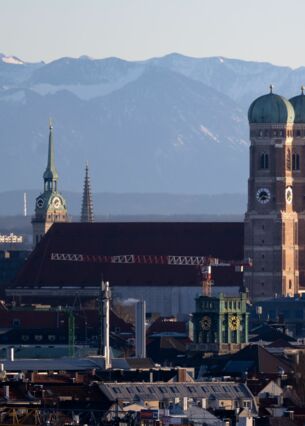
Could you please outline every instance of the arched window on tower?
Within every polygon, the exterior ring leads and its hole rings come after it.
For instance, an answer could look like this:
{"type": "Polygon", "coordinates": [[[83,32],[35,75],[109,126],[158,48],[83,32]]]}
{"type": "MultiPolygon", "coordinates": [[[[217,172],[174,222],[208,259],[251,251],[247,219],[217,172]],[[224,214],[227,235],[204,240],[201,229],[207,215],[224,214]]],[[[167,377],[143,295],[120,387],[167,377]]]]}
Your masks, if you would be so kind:
{"type": "Polygon", "coordinates": [[[295,170],[300,170],[300,155],[295,153],[292,156],[292,169],[295,170]]]}
{"type": "Polygon", "coordinates": [[[260,169],[268,169],[269,167],[269,155],[267,153],[263,153],[260,155],[260,159],[259,164],[260,169]]]}
{"type": "Polygon", "coordinates": [[[286,166],[287,170],[291,170],[291,153],[290,149],[287,150],[286,159],[286,166]]]}

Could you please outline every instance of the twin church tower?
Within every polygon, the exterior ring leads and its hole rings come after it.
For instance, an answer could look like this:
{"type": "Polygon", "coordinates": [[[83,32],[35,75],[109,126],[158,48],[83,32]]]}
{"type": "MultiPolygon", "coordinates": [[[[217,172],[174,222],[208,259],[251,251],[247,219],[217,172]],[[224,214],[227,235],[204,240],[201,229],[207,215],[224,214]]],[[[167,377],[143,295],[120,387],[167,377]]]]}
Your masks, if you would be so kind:
{"type": "MultiPolygon", "coordinates": [[[[53,128],[52,124],[50,122],[49,127],[48,160],[46,169],[43,175],[44,185],[44,191],[36,198],[35,207],[35,213],[32,219],[33,235],[33,244],[34,246],[40,241],[43,236],[55,222],[68,222],[69,220],[67,208],[65,199],[58,190],[58,174],[55,165],[54,151],[53,128]]],[[[88,165],[86,165],[85,174],[85,178],[83,196],[81,214],[81,222],[93,222],[93,208],[88,169],[88,165]]]]}
{"type": "MultiPolygon", "coordinates": [[[[244,257],[252,259],[253,266],[244,272],[244,285],[249,290],[251,299],[258,300],[280,295],[292,296],[298,292],[300,285],[305,285],[305,97],[303,87],[300,95],[288,100],[283,97],[273,93],[271,85],[269,94],[260,97],[251,104],[248,114],[250,129],[250,174],[248,184],[248,205],[244,223],[244,257]]],[[[58,176],[54,161],[53,128],[50,124],[49,136],[48,164],[43,176],[44,180],[44,192],[36,198],[35,214],[32,221],[33,227],[33,244],[38,242],[54,222],[67,222],[68,218],[66,203],[63,197],[58,191],[58,176]]],[[[88,166],[86,169],[81,220],[85,222],[93,221],[92,206],[88,172],[88,166]]]]}
{"type": "Polygon", "coordinates": [[[251,298],[257,300],[279,295],[292,296],[298,292],[300,285],[305,285],[305,98],[303,86],[300,95],[294,97],[289,101],[281,96],[274,94],[270,85],[270,93],[260,97],[251,104],[248,114],[250,129],[250,174],[248,182],[248,206],[245,219],[244,256],[252,259],[253,266],[244,273],[245,287],[249,289],[251,298]]]}

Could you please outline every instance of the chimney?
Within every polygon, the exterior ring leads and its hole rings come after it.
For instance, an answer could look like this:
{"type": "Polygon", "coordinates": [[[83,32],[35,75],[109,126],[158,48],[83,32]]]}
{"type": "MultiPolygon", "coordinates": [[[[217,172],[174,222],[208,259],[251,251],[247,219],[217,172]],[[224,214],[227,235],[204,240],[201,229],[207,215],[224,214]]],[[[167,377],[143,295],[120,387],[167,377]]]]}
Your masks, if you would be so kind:
{"type": "Polygon", "coordinates": [[[202,398],[200,401],[200,404],[201,408],[206,409],[207,409],[207,402],[206,398],[202,398]]]}
{"type": "Polygon", "coordinates": [[[185,411],[188,409],[188,399],[187,397],[183,397],[182,400],[182,410],[185,411]]]}
{"type": "Polygon", "coordinates": [[[186,376],[187,378],[186,369],[184,368],[178,368],[178,375],[177,373],[178,378],[178,382],[186,382],[186,376]]]}
{"type": "Polygon", "coordinates": [[[9,347],[7,350],[7,356],[8,360],[13,362],[14,360],[14,347],[9,347]]]}
{"type": "Polygon", "coordinates": [[[136,312],[135,311],[136,324],[136,328],[135,332],[136,336],[136,346],[135,350],[136,358],[146,358],[146,330],[145,326],[146,316],[146,302],[144,301],[138,301],[135,306],[136,312]]]}
{"type": "Polygon", "coordinates": [[[10,398],[10,392],[9,385],[5,385],[4,388],[4,395],[5,399],[9,400],[10,398]]]}

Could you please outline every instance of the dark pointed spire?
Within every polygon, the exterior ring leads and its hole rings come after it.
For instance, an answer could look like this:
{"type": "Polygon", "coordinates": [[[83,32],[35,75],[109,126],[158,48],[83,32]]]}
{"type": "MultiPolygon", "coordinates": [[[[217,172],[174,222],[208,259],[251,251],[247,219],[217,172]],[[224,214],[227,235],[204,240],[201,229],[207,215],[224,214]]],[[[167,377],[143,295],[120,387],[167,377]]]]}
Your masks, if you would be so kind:
{"type": "Polygon", "coordinates": [[[82,204],[81,215],[81,222],[92,222],[94,221],[93,212],[93,206],[91,190],[89,174],[88,169],[88,164],[86,164],[85,172],[85,176],[83,194],[82,204]]]}
{"type": "MultiPolygon", "coordinates": [[[[53,126],[50,119],[49,124],[49,137],[48,154],[48,158],[47,167],[43,175],[44,180],[46,185],[47,182],[55,183],[58,179],[58,174],[55,166],[54,151],[53,130],[53,126]]],[[[51,184],[53,185],[48,185],[49,189],[57,190],[55,189],[56,185],[51,184]]]]}

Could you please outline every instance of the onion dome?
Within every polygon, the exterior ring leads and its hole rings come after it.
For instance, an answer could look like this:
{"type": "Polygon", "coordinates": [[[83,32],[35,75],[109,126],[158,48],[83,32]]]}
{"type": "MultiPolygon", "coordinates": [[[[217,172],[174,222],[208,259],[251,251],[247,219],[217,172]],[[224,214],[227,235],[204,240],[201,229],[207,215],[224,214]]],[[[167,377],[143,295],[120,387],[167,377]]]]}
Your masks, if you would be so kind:
{"type": "Polygon", "coordinates": [[[249,108],[248,115],[248,119],[250,124],[262,123],[264,124],[293,123],[295,115],[293,106],[288,100],[281,96],[273,93],[272,88],[274,86],[270,85],[270,93],[262,96],[253,101],[249,108]]]}
{"type": "Polygon", "coordinates": [[[305,124],[305,103],[304,86],[302,86],[301,89],[301,94],[292,98],[288,101],[293,105],[295,113],[295,118],[294,123],[299,124],[305,124]]]}

